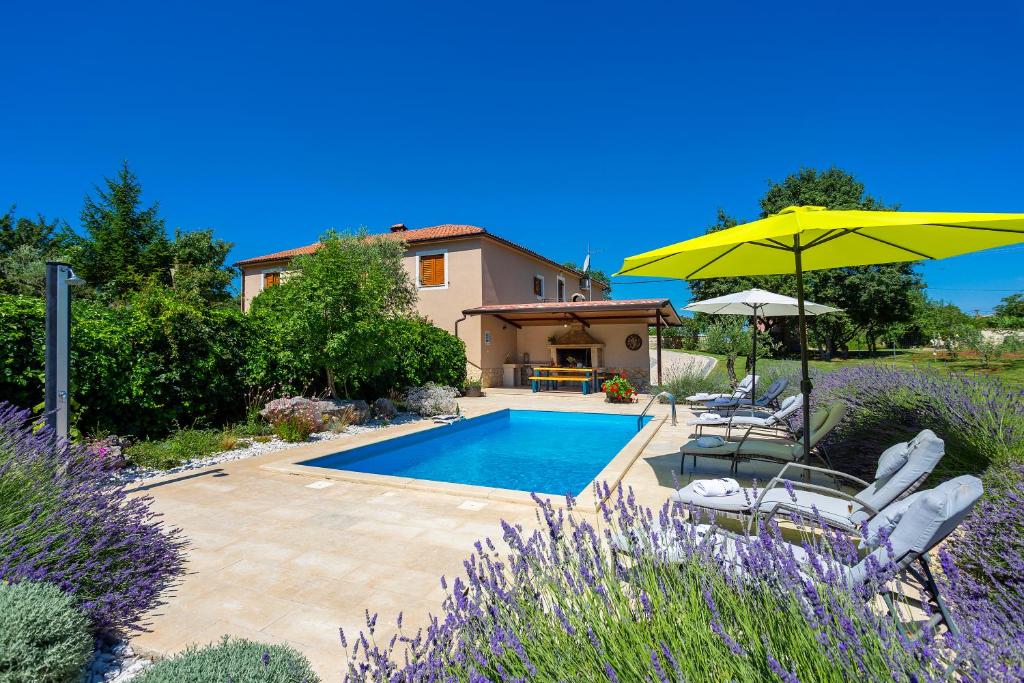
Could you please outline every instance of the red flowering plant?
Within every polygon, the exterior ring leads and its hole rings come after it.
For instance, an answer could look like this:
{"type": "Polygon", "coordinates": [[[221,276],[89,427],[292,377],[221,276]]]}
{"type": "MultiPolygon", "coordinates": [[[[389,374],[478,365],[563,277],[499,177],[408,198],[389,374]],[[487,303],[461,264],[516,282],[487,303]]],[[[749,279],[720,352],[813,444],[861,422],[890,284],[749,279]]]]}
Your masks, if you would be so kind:
{"type": "Polygon", "coordinates": [[[607,401],[613,403],[631,403],[637,401],[637,391],[629,381],[625,373],[623,372],[613,376],[604,382],[601,389],[605,392],[607,401]]]}

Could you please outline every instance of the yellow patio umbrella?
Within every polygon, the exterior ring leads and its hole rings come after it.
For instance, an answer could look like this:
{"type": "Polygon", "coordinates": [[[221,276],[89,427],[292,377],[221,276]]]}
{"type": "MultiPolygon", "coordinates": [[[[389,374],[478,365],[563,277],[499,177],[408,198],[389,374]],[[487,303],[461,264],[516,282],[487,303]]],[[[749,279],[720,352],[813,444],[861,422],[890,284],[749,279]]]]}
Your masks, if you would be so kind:
{"type": "Polygon", "coordinates": [[[617,276],[671,277],[686,280],[733,276],[792,273],[796,275],[802,375],[804,452],[805,463],[810,459],[809,420],[811,383],[809,379],[803,284],[803,271],[907,261],[934,260],[1024,242],[1024,214],[834,210],[813,206],[792,206],[765,218],[626,258],[617,276]]]}

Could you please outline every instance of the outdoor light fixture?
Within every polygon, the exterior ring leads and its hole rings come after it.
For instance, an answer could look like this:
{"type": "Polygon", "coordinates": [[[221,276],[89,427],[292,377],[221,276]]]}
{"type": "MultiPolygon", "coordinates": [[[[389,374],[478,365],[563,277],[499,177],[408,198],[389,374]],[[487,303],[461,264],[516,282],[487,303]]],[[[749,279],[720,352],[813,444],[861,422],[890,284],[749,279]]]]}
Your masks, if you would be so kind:
{"type": "Polygon", "coordinates": [[[46,301],[45,320],[45,422],[54,432],[58,440],[66,439],[68,435],[69,413],[70,301],[69,285],[83,285],[85,280],[76,276],[68,263],[47,261],[46,268],[45,297],[46,301]]]}

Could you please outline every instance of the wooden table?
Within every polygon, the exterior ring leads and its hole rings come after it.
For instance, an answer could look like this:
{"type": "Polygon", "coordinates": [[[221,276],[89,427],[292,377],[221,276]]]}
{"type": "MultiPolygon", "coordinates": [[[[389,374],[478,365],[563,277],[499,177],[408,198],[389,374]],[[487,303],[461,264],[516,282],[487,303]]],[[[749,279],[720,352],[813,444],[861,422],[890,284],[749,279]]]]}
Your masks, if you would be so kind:
{"type": "Polygon", "coordinates": [[[537,392],[541,389],[544,382],[557,386],[557,382],[577,382],[581,384],[581,393],[588,394],[597,390],[597,368],[543,367],[533,367],[534,375],[530,379],[533,392],[537,392]]]}

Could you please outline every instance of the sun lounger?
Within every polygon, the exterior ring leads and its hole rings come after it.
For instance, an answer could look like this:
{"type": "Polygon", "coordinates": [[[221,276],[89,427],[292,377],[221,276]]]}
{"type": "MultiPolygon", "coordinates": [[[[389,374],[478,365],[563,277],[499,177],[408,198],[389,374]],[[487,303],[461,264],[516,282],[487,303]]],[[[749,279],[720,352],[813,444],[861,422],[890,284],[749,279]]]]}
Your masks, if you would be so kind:
{"type": "Polygon", "coordinates": [[[704,426],[727,427],[726,438],[730,437],[733,427],[743,427],[761,430],[782,431],[796,437],[787,419],[802,407],[802,393],[785,398],[776,412],[754,411],[738,411],[725,415],[710,412],[701,414],[697,417],[687,421],[686,425],[695,426],[697,434],[701,434],[704,426]]]}
{"type": "Polygon", "coordinates": [[[750,394],[755,383],[755,377],[751,375],[747,375],[738,383],[735,389],[730,393],[699,393],[685,398],[688,403],[701,403],[720,398],[749,398],[750,394]]]}
{"type": "MultiPolygon", "coordinates": [[[[885,567],[891,559],[898,574],[918,582],[927,602],[907,595],[897,595],[889,588],[881,588],[880,593],[894,617],[899,617],[894,599],[907,603],[931,616],[922,627],[933,628],[944,622],[953,635],[958,632],[931,573],[928,553],[956,529],[983,493],[982,482],[976,477],[965,475],[948,481],[933,489],[918,492],[894,504],[868,522],[869,533],[861,542],[862,557],[852,566],[833,560],[833,567],[851,588],[868,585],[875,573],[871,567],[885,567]],[[886,542],[880,543],[882,529],[888,530],[886,542]]],[[[741,551],[746,544],[758,542],[756,537],[731,534],[708,525],[692,525],[682,534],[673,527],[657,528],[640,532],[622,531],[611,534],[612,551],[634,555],[654,554],[660,562],[677,563],[688,557],[689,533],[704,540],[711,536],[717,555],[738,571],[742,571],[741,551]]],[[[803,545],[785,544],[783,550],[804,566],[808,576],[814,576],[811,559],[803,545]]]]}
{"type": "Polygon", "coordinates": [[[944,455],[944,442],[926,428],[911,440],[889,447],[880,457],[874,480],[871,484],[845,473],[790,462],[761,490],[750,489],[723,496],[706,496],[699,493],[701,487],[691,484],[671,494],[670,500],[693,509],[740,519],[749,533],[753,521],[759,518],[769,519],[779,514],[794,513],[805,518],[820,517],[826,524],[855,533],[861,524],[871,519],[888,506],[913,492],[929,475],[944,455]],[[820,473],[863,487],[853,494],[787,477],[808,471],[820,473]],[[792,494],[786,487],[792,487],[792,494]]]}
{"type": "Polygon", "coordinates": [[[745,408],[761,408],[774,407],[778,406],[778,400],[788,385],[788,378],[779,378],[769,385],[762,395],[753,400],[749,396],[740,398],[734,397],[712,399],[704,404],[708,410],[718,412],[735,410],[745,408]]]}
{"type": "MultiPolygon", "coordinates": [[[[714,437],[699,437],[688,442],[680,448],[682,457],[693,456],[695,465],[697,456],[724,458],[731,460],[730,472],[736,473],[740,460],[761,460],[780,463],[797,462],[803,458],[803,436],[796,440],[778,438],[770,439],[759,439],[751,438],[753,428],[749,428],[741,437],[732,441],[719,438],[716,443],[711,441],[714,437]]],[[[825,463],[826,467],[832,469],[831,463],[820,444],[821,440],[837,426],[845,414],[846,404],[842,401],[835,401],[827,406],[817,409],[811,416],[811,425],[810,443],[813,453],[825,463]]]]}

